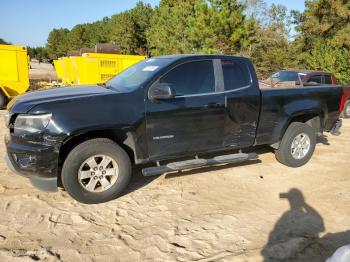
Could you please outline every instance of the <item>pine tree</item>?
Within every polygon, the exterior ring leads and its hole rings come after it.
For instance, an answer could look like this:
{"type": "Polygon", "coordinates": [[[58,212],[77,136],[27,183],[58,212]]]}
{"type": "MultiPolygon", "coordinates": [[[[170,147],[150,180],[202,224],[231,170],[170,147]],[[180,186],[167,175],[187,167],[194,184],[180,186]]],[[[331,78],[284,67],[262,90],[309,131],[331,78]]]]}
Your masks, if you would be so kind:
{"type": "Polygon", "coordinates": [[[147,33],[148,46],[152,55],[172,54],[183,53],[193,53],[192,47],[189,41],[188,29],[189,25],[189,18],[194,15],[194,7],[196,0],[162,0],[156,9],[151,19],[151,26],[147,33]]]}
{"type": "Polygon", "coordinates": [[[70,30],[61,28],[62,29],[53,29],[49,34],[46,46],[47,48],[49,58],[53,59],[57,59],[59,57],[64,56],[66,55],[68,50],[69,50],[69,42],[68,37],[69,31],[70,30]]]}
{"type": "Polygon", "coordinates": [[[329,71],[337,75],[342,83],[350,83],[350,77],[349,73],[350,69],[349,59],[350,45],[350,1],[346,0],[315,0],[306,2],[306,10],[302,13],[295,13],[295,21],[297,25],[297,29],[300,34],[296,41],[301,47],[303,52],[299,57],[300,63],[311,69],[324,70],[329,71]]]}

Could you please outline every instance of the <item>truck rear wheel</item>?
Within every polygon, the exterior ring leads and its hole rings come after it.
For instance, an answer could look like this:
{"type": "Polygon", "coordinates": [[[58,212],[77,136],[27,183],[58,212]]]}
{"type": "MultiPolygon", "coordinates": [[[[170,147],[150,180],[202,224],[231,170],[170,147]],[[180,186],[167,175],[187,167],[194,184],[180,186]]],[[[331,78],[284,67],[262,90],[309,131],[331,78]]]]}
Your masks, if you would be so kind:
{"type": "Polygon", "coordinates": [[[80,202],[88,204],[93,204],[106,202],[117,198],[127,186],[131,177],[131,163],[129,158],[124,150],[111,140],[108,139],[98,138],[81,143],[72,150],[67,157],[63,165],[61,177],[63,186],[68,193],[75,199],[80,202]]]}
{"type": "Polygon", "coordinates": [[[7,98],[4,93],[0,90],[0,109],[4,108],[6,106],[7,102],[7,98]]]}
{"type": "Polygon", "coordinates": [[[290,124],[283,137],[279,147],[275,153],[277,160],[281,163],[290,167],[299,167],[305,165],[311,158],[314,152],[316,144],[316,135],[314,129],[307,124],[298,122],[295,122],[290,124]]]}
{"type": "Polygon", "coordinates": [[[345,103],[344,110],[343,114],[344,118],[349,119],[350,117],[350,100],[349,100],[345,103]]]}

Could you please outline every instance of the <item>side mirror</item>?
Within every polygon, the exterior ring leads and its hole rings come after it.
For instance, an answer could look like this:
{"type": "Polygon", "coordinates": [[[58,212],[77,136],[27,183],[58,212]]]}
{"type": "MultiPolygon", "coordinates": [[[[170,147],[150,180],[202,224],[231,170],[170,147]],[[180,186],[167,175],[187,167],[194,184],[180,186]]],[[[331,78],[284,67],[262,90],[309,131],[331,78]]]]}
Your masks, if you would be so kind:
{"type": "Polygon", "coordinates": [[[157,83],[150,88],[149,91],[148,95],[150,100],[163,100],[175,98],[176,94],[175,90],[172,88],[170,84],[166,83],[157,83]]]}

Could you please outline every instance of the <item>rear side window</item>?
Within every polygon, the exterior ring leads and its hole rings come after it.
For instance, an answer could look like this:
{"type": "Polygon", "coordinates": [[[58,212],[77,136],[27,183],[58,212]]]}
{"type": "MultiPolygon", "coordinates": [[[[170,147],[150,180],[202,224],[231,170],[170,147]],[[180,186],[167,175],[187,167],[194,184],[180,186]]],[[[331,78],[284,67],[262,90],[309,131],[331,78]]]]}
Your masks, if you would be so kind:
{"type": "Polygon", "coordinates": [[[331,75],[324,75],[324,84],[331,85],[332,83],[332,79],[331,75]]]}
{"type": "Polygon", "coordinates": [[[212,60],[206,60],[204,61],[195,61],[186,63],[178,66],[173,69],[161,78],[159,82],[169,84],[173,87],[176,92],[176,96],[199,94],[209,93],[215,91],[215,80],[214,69],[212,60]]]}
{"type": "Polygon", "coordinates": [[[222,68],[223,69],[224,81],[225,91],[233,90],[248,86],[251,84],[251,76],[248,68],[245,63],[239,61],[233,60],[221,60],[222,68]]]}
{"type": "Polygon", "coordinates": [[[310,80],[309,78],[308,83],[322,84],[322,77],[321,75],[318,75],[310,77],[310,80]]]}

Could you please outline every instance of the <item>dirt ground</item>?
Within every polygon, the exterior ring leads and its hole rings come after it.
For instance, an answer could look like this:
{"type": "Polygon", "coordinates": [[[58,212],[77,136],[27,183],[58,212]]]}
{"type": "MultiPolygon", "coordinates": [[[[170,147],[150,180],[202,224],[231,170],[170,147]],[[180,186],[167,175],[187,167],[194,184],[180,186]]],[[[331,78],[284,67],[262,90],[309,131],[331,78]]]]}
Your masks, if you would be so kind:
{"type": "Polygon", "coordinates": [[[32,80],[38,80],[51,82],[52,81],[57,80],[57,76],[54,68],[52,64],[46,63],[40,63],[36,61],[31,61],[30,63],[29,78],[32,80]]]}
{"type": "MultiPolygon", "coordinates": [[[[337,137],[328,136],[320,140],[313,158],[309,164],[299,169],[288,168],[278,163],[271,151],[261,149],[260,156],[261,162],[242,165],[208,168],[180,173],[168,174],[153,178],[143,178],[139,170],[135,170],[133,179],[128,191],[120,198],[105,204],[95,205],[85,205],[77,203],[63,191],[56,193],[42,193],[33,188],[27,179],[11,174],[2,159],[5,153],[3,142],[0,147],[0,261],[194,261],[323,261],[340,246],[350,243],[350,196],[349,192],[350,184],[350,120],[345,120],[341,136],[337,137]]],[[[3,122],[0,121],[1,141],[5,132],[3,122]]]]}

